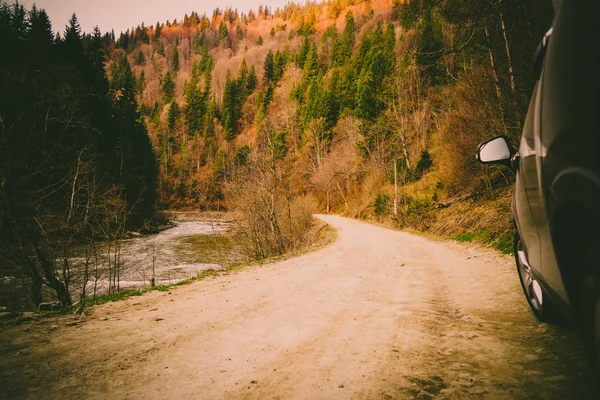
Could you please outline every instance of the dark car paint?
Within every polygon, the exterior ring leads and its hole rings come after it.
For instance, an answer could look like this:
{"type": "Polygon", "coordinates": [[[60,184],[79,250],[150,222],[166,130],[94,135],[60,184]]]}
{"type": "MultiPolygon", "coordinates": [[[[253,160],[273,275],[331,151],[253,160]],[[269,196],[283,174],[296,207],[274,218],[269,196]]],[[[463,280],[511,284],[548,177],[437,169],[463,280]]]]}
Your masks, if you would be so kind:
{"type": "MultiPolygon", "coordinates": [[[[583,271],[572,271],[582,266],[572,264],[567,257],[557,257],[557,250],[567,253],[571,250],[565,247],[563,238],[583,233],[579,225],[584,221],[557,218],[567,209],[576,209],[583,219],[600,220],[600,155],[599,151],[600,134],[599,125],[600,65],[599,61],[600,29],[596,3],[589,1],[565,1],[560,4],[556,15],[551,36],[548,42],[540,78],[533,94],[527,116],[519,149],[520,159],[513,201],[513,212],[517,229],[522,239],[527,257],[535,275],[545,292],[569,317],[578,312],[574,308],[582,283],[572,276],[583,278],[583,271]]],[[[600,230],[600,226],[598,230],[586,228],[585,235],[597,235],[600,230]]],[[[589,238],[590,245],[594,238],[589,238]]]]}

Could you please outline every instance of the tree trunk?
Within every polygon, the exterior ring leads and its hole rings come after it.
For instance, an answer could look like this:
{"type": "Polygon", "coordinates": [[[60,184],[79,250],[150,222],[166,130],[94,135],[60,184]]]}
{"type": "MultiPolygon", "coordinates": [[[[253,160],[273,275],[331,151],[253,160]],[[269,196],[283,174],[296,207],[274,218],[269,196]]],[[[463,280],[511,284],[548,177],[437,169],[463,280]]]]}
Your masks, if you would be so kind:
{"type": "Polygon", "coordinates": [[[500,108],[503,119],[503,129],[505,134],[507,135],[507,129],[505,121],[506,114],[503,99],[502,93],[499,81],[495,59],[493,54],[489,32],[487,26],[484,26],[484,30],[486,38],[488,45],[488,52],[492,69],[493,76],[496,93],[500,108]]]}
{"type": "Polygon", "coordinates": [[[501,24],[503,36],[508,63],[508,69],[510,81],[510,84],[513,95],[515,94],[516,90],[514,74],[512,61],[507,34],[506,30],[505,23],[502,11],[499,12],[501,24]]]}
{"type": "Polygon", "coordinates": [[[58,300],[63,307],[70,306],[72,302],[66,285],[57,278],[55,274],[55,264],[54,257],[46,254],[40,247],[35,249],[36,256],[40,264],[44,276],[47,282],[49,287],[55,291],[58,300]]]}
{"type": "Polygon", "coordinates": [[[398,195],[397,174],[397,158],[394,158],[394,195],[393,212],[394,216],[398,216],[398,207],[397,209],[398,203],[398,195]]]}

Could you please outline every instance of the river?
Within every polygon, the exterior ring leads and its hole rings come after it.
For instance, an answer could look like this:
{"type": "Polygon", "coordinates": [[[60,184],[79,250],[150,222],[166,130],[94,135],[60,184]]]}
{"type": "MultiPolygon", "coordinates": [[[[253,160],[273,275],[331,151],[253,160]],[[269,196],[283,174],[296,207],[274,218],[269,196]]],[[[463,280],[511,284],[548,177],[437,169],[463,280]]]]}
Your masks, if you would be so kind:
{"type": "MultiPolygon", "coordinates": [[[[110,287],[121,292],[147,288],[153,285],[169,285],[193,277],[207,270],[222,269],[243,260],[237,247],[226,233],[232,222],[220,220],[201,220],[201,215],[191,213],[175,213],[172,226],[156,234],[148,235],[134,234],[118,243],[119,252],[115,257],[115,244],[108,242],[98,243],[96,253],[90,260],[88,282],[86,286],[86,297],[89,298],[108,293],[110,287]],[[110,278],[117,271],[117,278],[110,278]],[[114,268],[115,260],[119,268],[114,268]]],[[[28,282],[24,277],[0,276],[0,307],[16,310],[26,310],[32,307],[28,295],[28,282]]],[[[75,256],[69,259],[71,273],[69,290],[74,301],[79,299],[82,291],[85,257],[75,256]]],[[[44,301],[54,301],[52,294],[44,288],[44,301]]],[[[78,253],[83,254],[82,250],[74,250],[78,253]]]]}

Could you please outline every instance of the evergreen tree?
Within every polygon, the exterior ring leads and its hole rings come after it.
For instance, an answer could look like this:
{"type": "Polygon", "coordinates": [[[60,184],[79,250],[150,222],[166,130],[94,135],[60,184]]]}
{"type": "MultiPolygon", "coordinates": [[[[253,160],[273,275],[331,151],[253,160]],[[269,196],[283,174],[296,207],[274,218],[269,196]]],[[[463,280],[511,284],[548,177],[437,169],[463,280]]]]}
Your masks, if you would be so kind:
{"type": "Polygon", "coordinates": [[[254,66],[255,65],[253,65],[250,70],[249,77],[248,75],[247,88],[250,93],[251,93],[255,90],[258,84],[258,80],[256,70],[254,66]]]}
{"type": "Polygon", "coordinates": [[[38,10],[34,7],[30,10],[29,15],[30,27],[27,38],[31,46],[39,51],[47,51],[50,46],[52,45],[54,37],[51,27],[51,23],[45,10],[38,10]]]}
{"type": "Polygon", "coordinates": [[[142,70],[139,77],[136,81],[136,93],[141,95],[146,86],[145,70],[142,70]]]}
{"type": "Polygon", "coordinates": [[[109,86],[110,96],[118,117],[117,124],[119,128],[118,148],[120,161],[119,175],[125,187],[125,194],[128,207],[131,211],[130,219],[133,224],[141,224],[144,218],[151,214],[154,207],[155,197],[157,168],[153,150],[146,128],[139,116],[137,103],[135,97],[135,79],[125,53],[117,52],[110,69],[110,82],[109,86]]]}
{"type": "Polygon", "coordinates": [[[175,44],[172,51],[171,69],[174,76],[178,73],[180,67],[179,62],[179,57],[178,46],[175,44]]]}
{"type": "Polygon", "coordinates": [[[265,59],[264,66],[264,71],[263,76],[265,85],[266,84],[268,84],[274,80],[274,57],[272,51],[270,50],[267,55],[265,59]]]}
{"type": "Polygon", "coordinates": [[[137,52],[137,57],[136,55],[135,61],[136,65],[140,65],[144,64],[145,60],[145,57],[143,51],[142,52],[141,50],[137,52]]]}
{"type": "Polygon", "coordinates": [[[335,43],[333,54],[333,61],[334,65],[343,65],[350,60],[355,41],[357,30],[352,13],[348,12],[346,16],[346,24],[339,41],[335,43]]]}
{"type": "Polygon", "coordinates": [[[245,99],[250,93],[248,86],[249,72],[245,58],[243,58],[239,71],[238,76],[238,86],[240,93],[240,97],[245,99]]]}
{"type": "Polygon", "coordinates": [[[311,48],[311,44],[308,38],[309,37],[304,37],[303,44],[299,53],[296,59],[297,66],[302,69],[304,68],[304,64],[311,48]]]}
{"type": "Polygon", "coordinates": [[[443,78],[443,72],[439,64],[439,62],[443,54],[444,46],[442,35],[441,26],[439,22],[433,15],[431,8],[427,8],[425,12],[419,31],[417,42],[417,52],[416,61],[420,68],[421,74],[425,78],[432,84],[437,84],[442,82],[443,78]]]}
{"type": "MultiPolygon", "coordinates": [[[[27,18],[27,13],[23,5],[18,3],[18,0],[12,7],[12,13],[9,14],[10,21],[9,25],[12,37],[17,41],[23,41],[26,39],[29,28],[29,22],[27,18]]],[[[35,12],[37,13],[37,9],[35,12]]]]}
{"type": "Polygon", "coordinates": [[[160,38],[162,29],[160,22],[157,22],[155,26],[154,33],[154,40],[158,40],[160,38]]]}
{"type": "Polygon", "coordinates": [[[167,120],[167,127],[170,134],[172,134],[175,129],[177,125],[177,123],[181,114],[180,108],[178,104],[174,98],[170,104],[167,120]]]}
{"type": "Polygon", "coordinates": [[[192,83],[186,92],[186,106],[184,111],[185,117],[185,122],[188,129],[188,133],[193,136],[201,135],[204,130],[204,121],[207,107],[204,94],[194,81],[192,83]]]}
{"type": "Polygon", "coordinates": [[[419,16],[420,10],[419,5],[419,1],[411,0],[409,3],[405,2],[402,4],[397,4],[394,6],[396,11],[395,12],[399,15],[399,19],[400,23],[405,29],[409,29],[415,26],[417,20],[419,16]]]}
{"type": "Polygon", "coordinates": [[[227,141],[233,140],[235,136],[237,124],[237,118],[236,111],[239,103],[238,98],[238,89],[236,84],[236,80],[232,78],[230,74],[228,74],[225,82],[221,115],[221,122],[225,132],[225,137],[227,141]]]}
{"type": "Polygon", "coordinates": [[[156,53],[164,57],[165,57],[164,46],[163,42],[161,41],[157,41],[156,44],[156,53]]]}
{"type": "Polygon", "coordinates": [[[111,65],[110,70],[110,92],[113,103],[125,119],[137,119],[135,116],[137,108],[135,97],[136,90],[135,89],[136,84],[135,79],[128,62],[126,54],[121,51],[115,54],[115,59],[111,65]]]}
{"type": "Polygon", "coordinates": [[[273,72],[273,81],[278,82],[283,76],[287,62],[287,57],[286,53],[281,51],[277,50],[274,56],[273,63],[274,63],[273,72]]]}
{"type": "Polygon", "coordinates": [[[75,63],[79,66],[82,66],[84,52],[83,49],[81,30],[78,20],[75,13],[73,13],[65,30],[64,38],[62,42],[63,44],[65,57],[67,57],[70,61],[75,63]]]}
{"type": "Polygon", "coordinates": [[[229,31],[226,24],[224,20],[222,20],[219,26],[218,37],[219,42],[227,47],[230,47],[230,44],[229,31]]]}
{"type": "Polygon", "coordinates": [[[175,84],[173,80],[169,71],[168,70],[162,80],[161,86],[163,90],[165,103],[169,103],[173,100],[175,93],[175,84]]]}
{"type": "Polygon", "coordinates": [[[214,123],[216,106],[212,100],[208,104],[204,126],[204,139],[205,147],[210,155],[214,154],[213,153],[215,138],[215,127],[214,123]]]}
{"type": "Polygon", "coordinates": [[[303,71],[303,81],[309,81],[318,75],[321,69],[318,59],[318,51],[316,45],[313,43],[310,48],[310,50],[305,61],[303,71]]]}
{"type": "Polygon", "coordinates": [[[374,120],[382,110],[383,104],[379,101],[378,94],[373,74],[370,70],[364,70],[360,75],[357,82],[356,103],[356,107],[355,112],[357,117],[363,119],[370,121],[374,120]]]}
{"type": "Polygon", "coordinates": [[[160,125],[160,108],[157,100],[155,100],[152,109],[150,113],[150,121],[152,125],[156,128],[160,125]]]}

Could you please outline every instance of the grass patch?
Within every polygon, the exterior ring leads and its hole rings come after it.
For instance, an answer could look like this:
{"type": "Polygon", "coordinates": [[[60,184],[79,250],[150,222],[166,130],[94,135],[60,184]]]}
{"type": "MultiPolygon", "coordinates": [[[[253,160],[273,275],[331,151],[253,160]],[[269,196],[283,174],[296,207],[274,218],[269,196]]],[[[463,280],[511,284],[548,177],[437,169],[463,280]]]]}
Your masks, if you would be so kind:
{"type": "Polygon", "coordinates": [[[453,239],[460,242],[471,242],[476,236],[476,234],[472,232],[468,232],[466,233],[461,234],[453,236],[452,235],[452,239],[453,239]]]}
{"type": "Polygon", "coordinates": [[[222,258],[229,258],[229,256],[236,252],[236,247],[234,242],[230,236],[224,235],[205,234],[203,235],[197,235],[183,238],[176,247],[175,251],[178,257],[185,260],[188,263],[210,264],[222,258]]]}
{"type": "Polygon", "coordinates": [[[513,236],[511,232],[508,232],[499,236],[495,235],[488,230],[484,229],[476,232],[467,232],[451,236],[451,239],[461,242],[471,242],[476,241],[491,246],[502,253],[511,255],[514,254],[513,245],[513,236]]]}
{"type": "Polygon", "coordinates": [[[504,254],[514,255],[514,235],[510,232],[509,232],[497,238],[492,244],[492,246],[504,254]]]}
{"type": "Polygon", "coordinates": [[[209,264],[232,265],[238,263],[242,260],[241,250],[239,245],[237,245],[230,234],[203,234],[182,238],[174,248],[175,256],[182,262],[186,263],[209,264]]]}

